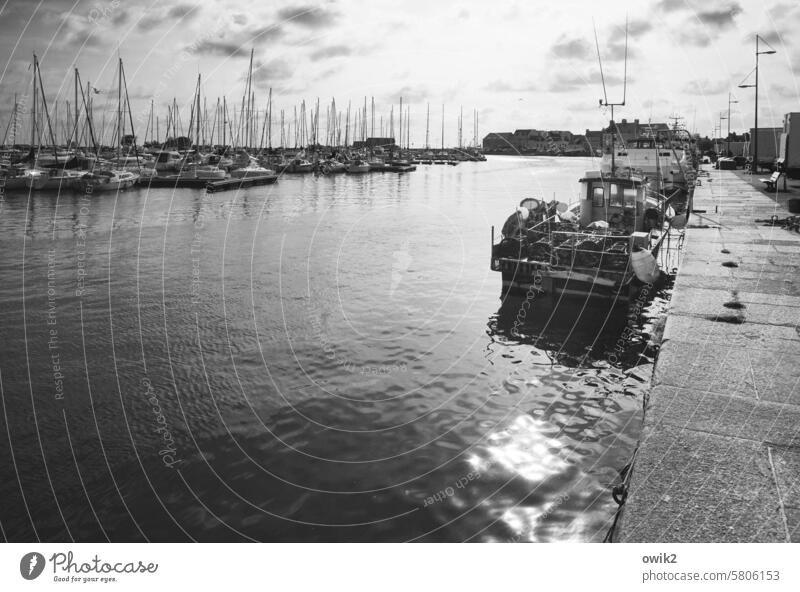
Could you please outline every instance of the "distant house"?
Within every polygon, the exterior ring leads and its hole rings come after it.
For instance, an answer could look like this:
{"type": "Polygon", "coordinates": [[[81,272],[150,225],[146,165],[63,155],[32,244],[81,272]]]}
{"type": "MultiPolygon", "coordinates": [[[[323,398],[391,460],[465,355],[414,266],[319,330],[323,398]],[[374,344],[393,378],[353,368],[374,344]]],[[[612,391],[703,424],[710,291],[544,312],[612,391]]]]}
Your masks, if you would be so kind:
{"type": "Polygon", "coordinates": [[[604,133],[602,130],[596,131],[592,131],[587,129],[585,133],[584,140],[588,148],[592,153],[597,154],[598,152],[602,152],[604,143],[603,144],[604,133]]]}
{"type": "Polygon", "coordinates": [[[667,123],[653,123],[651,122],[641,123],[639,119],[629,122],[624,118],[618,122],[611,121],[608,127],[603,130],[606,134],[614,133],[615,143],[621,139],[626,142],[642,137],[653,137],[664,140],[669,139],[670,129],[667,123]]]}
{"type": "Polygon", "coordinates": [[[511,153],[516,151],[514,144],[514,136],[512,133],[504,132],[497,133],[493,132],[485,136],[482,142],[483,152],[488,153],[498,152],[503,153],[511,153]]]}

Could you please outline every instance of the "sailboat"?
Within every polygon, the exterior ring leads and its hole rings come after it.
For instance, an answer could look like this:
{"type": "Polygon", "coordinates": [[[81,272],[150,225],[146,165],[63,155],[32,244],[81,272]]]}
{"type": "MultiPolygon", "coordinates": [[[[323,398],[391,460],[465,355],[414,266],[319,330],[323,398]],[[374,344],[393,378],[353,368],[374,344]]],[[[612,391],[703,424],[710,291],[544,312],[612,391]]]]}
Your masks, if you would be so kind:
{"type": "MultiPolygon", "coordinates": [[[[75,180],[72,184],[75,189],[87,194],[97,192],[120,191],[134,186],[140,178],[140,173],[122,168],[118,165],[105,168],[96,168],[84,174],[75,180]]],[[[132,115],[130,113],[130,103],[129,103],[122,59],[120,58],[118,64],[118,101],[116,138],[117,142],[116,157],[117,163],[122,157],[121,153],[123,130],[123,104],[122,95],[123,83],[125,86],[125,100],[130,118],[132,145],[135,156],[138,163],[139,157],[138,150],[136,146],[132,115]]]]}

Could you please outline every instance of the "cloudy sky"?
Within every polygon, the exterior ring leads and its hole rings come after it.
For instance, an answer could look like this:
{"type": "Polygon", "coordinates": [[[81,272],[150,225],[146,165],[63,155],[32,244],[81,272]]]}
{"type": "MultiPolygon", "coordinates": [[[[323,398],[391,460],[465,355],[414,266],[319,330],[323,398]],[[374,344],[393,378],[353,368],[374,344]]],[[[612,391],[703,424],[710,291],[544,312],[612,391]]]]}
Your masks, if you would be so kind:
{"type": "Polygon", "coordinates": [[[641,0],[637,1],[533,0],[390,1],[378,0],[271,1],[59,0],[36,1],[0,0],[0,121],[5,130],[15,94],[31,93],[31,55],[38,54],[49,104],[72,99],[72,68],[79,68],[82,79],[107,92],[95,99],[97,108],[115,111],[116,57],[123,57],[133,112],[146,110],[152,98],[163,120],[173,96],[183,106],[191,101],[198,71],[203,74],[203,91],[210,105],[223,95],[240,105],[251,47],[255,50],[256,101],[263,107],[269,87],[273,87],[275,111],[319,98],[323,107],[334,97],[339,108],[374,96],[378,113],[386,115],[401,96],[411,109],[412,143],[424,144],[426,103],[431,103],[431,144],[439,144],[442,104],[445,105],[446,143],[455,144],[458,112],[463,105],[465,142],[472,140],[472,109],[480,111],[480,134],[528,127],[572,130],[598,129],[611,115],[597,104],[603,93],[595,46],[594,27],[599,37],[609,101],[622,99],[625,21],[629,20],[628,104],[615,112],[621,118],[661,121],[680,114],[689,128],[709,135],[728,106],[728,93],[733,91],[732,130],[752,127],[754,90],[736,88],[754,68],[756,32],[778,52],[760,57],[759,125],[780,125],[783,112],[800,110],[800,40],[800,4],[795,0],[641,0]]]}

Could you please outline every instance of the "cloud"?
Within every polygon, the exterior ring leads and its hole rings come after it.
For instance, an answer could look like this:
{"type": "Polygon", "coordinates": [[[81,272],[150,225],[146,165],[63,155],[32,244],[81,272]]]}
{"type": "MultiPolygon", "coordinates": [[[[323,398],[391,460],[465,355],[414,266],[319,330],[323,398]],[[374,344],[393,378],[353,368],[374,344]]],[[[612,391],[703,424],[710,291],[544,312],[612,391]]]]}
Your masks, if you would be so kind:
{"type": "Polygon", "coordinates": [[[139,19],[136,26],[139,30],[147,32],[151,30],[154,27],[163,22],[162,14],[158,13],[156,14],[147,14],[139,19]]]}
{"type": "Polygon", "coordinates": [[[727,90],[731,87],[730,82],[726,80],[718,80],[714,81],[706,79],[696,79],[689,82],[684,86],[683,91],[689,94],[698,95],[709,95],[718,94],[727,90]]]}
{"type": "Polygon", "coordinates": [[[235,42],[218,41],[205,39],[199,42],[193,49],[193,53],[205,55],[227,57],[239,57],[249,55],[249,51],[245,50],[244,46],[235,42]]]}
{"type": "Polygon", "coordinates": [[[229,57],[240,57],[249,55],[251,47],[255,44],[263,45],[274,42],[281,38],[285,32],[277,25],[264,25],[257,27],[247,27],[236,30],[225,30],[214,38],[200,38],[196,43],[184,48],[191,53],[229,57]]]}
{"type": "MultiPolygon", "coordinates": [[[[791,37],[785,33],[783,34],[779,31],[776,30],[765,33],[758,33],[761,39],[772,45],[781,46],[786,44],[791,37]]],[[[752,42],[756,34],[755,32],[748,35],[743,39],[743,42],[752,42]]]]}
{"type": "Polygon", "coordinates": [[[288,62],[278,59],[274,59],[267,62],[263,62],[259,60],[254,63],[253,68],[253,80],[256,84],[268,86],[277,81],[287,80],[292,77],[293,71],[288,62]]]}
{"type": "Polygon", "coordinates": [[[523,93],[534,92],[540,90],[539,86],[532,83],[524,84],[514,84],[501,80],[496,80],[489,83],[483,87],[483,90],[490,92],[515,93],[523,93]]]}
{"type": "Polygon", "coordinates": [[[634,36],[642,35],[654,29],[652,23],[646,20],[641,19],[639,20],[633,20],[628,23],[628,29],[629,35],[634,36]]]}
{"type": "Polygon", "coordinates": [[[195,10],[195,6],[188,4],[178,4],[169,9],[166,16],[173,19],[183,19],[181,20],[191,19],[197,16],[199,10],[195,10]]]}
{"type": "Polygon", "coordinates": [[[573,59],[586,58],[591,56],[591,45],[585,40],[581,38],[568,39],[564,34],[550,50],[551,55],[560,58],[573,59]]]}
{"type": "MultiPolygon", "coordinates": [[[[562,92],[573,92],[577,90],[592,90],[596,89],[599,97],[603,90],[602,86],[603,80],[599,71],[595,69],[584,75],[577,73],[558,73],[551,81],[547,90],[557,93],[562,92]]],[[[623,82],[623,78],[614,74],[605,73],[604,79],[608,92],[613,94],[612,86],[620,86],[620,96],[623,82]]],[[[630,75],[627,82],[631,82],[630,75]]]]}
{"type": "Polygon", "coordinates": [[[635,55],[635,50],[629,44],[626,49],[624,39],[608,46],[603,52],[602,56],[604,60],[615,61],[625,60],[626,50],[627,48],[627,56],[629,59],[635,55]]]}
{"type": "Polygon", "coordinates": [[[128,22],[130,18],[130,14],[125,10],[121,10],[116,12],[111,16],[110,20],[113,25],[117,26],[121,26],[128,22]]]}
{"type": "Polygon", "coordinates": [[[304,5],[297,6],[289,6],[278,11],[278,16],[281,21],[285,21],[300,26],[312,29],[324,28],[334,25],[338,18],[339,14],[335,10],[326,8],[304,5]]]}
{"type": "Polygon", "coordinates": [[[769,92],[775,94],[779,97],[786,99],[790,99],[797,100],[800,98],[800,92],[796,87],[794,88],[785,85],[779,84],[774,84],[769,87],[769,92]]]}
{"type": "Polygon", "coordinates": [[[246,14],[241,13],[237,13],[233,15],[232,14],[232,19],[235,24],[240,25],[244,25],[248,22],[248,18],[246,14]]]}
{"type": "Polygon", "coordinates": [[[733,25],[735,18],[743,11],[739,4],[734,2],[725,7],[718,9],[701,11],[697,13],[697,18],[702,21],[705,25],[722,28],[726,28],[733,25]]]}
{"type": "Polygon", "coordinates": [[[341,67],[337,66],[335,67],[329,68],[319,73],[315,78],[320,79],[328,78],[336,74],[341,71],[341,67]]]}
{"type": "MultiPolygon", "coordinates": [[[[376,102],[387,104],[396,104],[399,108],[399,103],[400,97],[402,97],[404,106],[404,112],[407,105],[413,103],[421,103],[429,101],[431,97],[430,89],[423,85],[405,85],[397,90],[386,94],[380,97],[376,98],[376,102]]],[[[397,118],[397,107],[394,114],[397,118]]]]}
{"type": "Polygon", "coordinates": [[[672,12],[676,12],[688,8],[688,6],[683,2],[679,0],[661,0],[655,4],[654,8],[659,11],[668,13],[672,12]]]}
{"type": "Polygon", "coordinates": [[[353,51],[351,47],[344,45],[335,45],[321,48],[314,51],[309,56],[312,61],[317,61],[332,58],[352,55],[353,51]]]}

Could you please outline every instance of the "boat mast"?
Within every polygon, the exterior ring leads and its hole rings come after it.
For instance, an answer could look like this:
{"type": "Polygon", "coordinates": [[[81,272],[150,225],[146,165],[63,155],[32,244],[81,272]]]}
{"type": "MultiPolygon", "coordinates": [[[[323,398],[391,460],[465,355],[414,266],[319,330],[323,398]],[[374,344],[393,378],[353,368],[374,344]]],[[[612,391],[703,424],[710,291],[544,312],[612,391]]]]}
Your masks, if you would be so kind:
{"type": "Polygon", "coordinates": [[[38,61],[35,52],[33,55],[34,60],[33,83],[33,102],[32,111],[31,134],[31,154],[36,155],[36,110],[38,98],[37,95],[37,89],[36,72],[38,61]]]}
{"type": "Polygon", "coordinates": [[[272,89],[270,86],[268,97],[268,112],[267,117],[268,121],[267,126],[267,134],[268,148],[271,152],[272,148],[271,136],[272,118],[272,89]]]}
{"type": "Polygon", "coordinates": [[[430,105],[428,102],[427,106],[426,119],[426,127],[425,146],[426,150],[430,149],[429,137],[430,129],[429,130],[430,122],[430,105]]]}
{"type": "Polygon", "coordinates": [[[625,39],[624,66],[623,95],[621,103],[608,103],[604,75],[602,65],[596,28],[594,32],[595,34],[596,47],[604,94],[604,98],[599,101],[601,106],[611,107],[611,123],[610,128],[612,129],[611,142],[611,175],[615,175],[615,137],[617,129],[614,119],[614,106],[624,106],[626,99],[627,77],[628,30],[627,16],[626,18],[625,39]]]}
{"type": "Polygon", "coordinates": [[[441,143],[441,149],[443,153],[444,151],[444,104],[442,104],[442,122],[441,143]]]}
{"type": "Polygon", "coordinates": [[[402,96],[400,96],[399,122],[399,147],[401,151],[403,147],[403,103],[402,96]]]}
{"type": "Polygon", "coordinates": [[[119,57],[118,84],[118,109],[117,132],[117,157],[119,158],[121,154],[121,145],[122,113],[121,109],[122,109],[121,97],[122,87],[122,73],[121,75],[122,61],[119,57]]]}
{"type": "MultiPolygon", "coordinates": [[[[127,82],[121,60],[120,61],[120,72],[123,79],[125,91],[125,104],[127,107],[129,118],[131,135],[135,158],[136,158],[137,166],[141,171],[141,163],[139,157],[134,125],[127,87],[127,82]]],[[[129,156],[129,150],[127,154],[129,156]]]]}
{"type": "Polygon", "coordinates": [[[38,81],[39,86],[42,91],[42,100],[43,108],[47,122],[48,130],[53,149],[56,166],[58,163],[58,158],[56,141],[47,106],[46,97],[43,89],[43,85],[41,77],[41,73],[38,66],[38,59],[35,58],[34,68],[38,81]]]}

